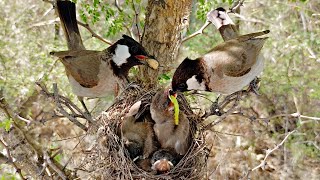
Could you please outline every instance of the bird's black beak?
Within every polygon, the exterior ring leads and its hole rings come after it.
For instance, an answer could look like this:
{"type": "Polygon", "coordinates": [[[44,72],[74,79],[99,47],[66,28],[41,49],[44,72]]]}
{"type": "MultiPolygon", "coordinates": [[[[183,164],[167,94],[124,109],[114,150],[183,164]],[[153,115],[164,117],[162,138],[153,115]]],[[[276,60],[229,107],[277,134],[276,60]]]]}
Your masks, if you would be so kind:
{"type": "Polygon", "coordinates": [[[169,89],[169,95],[174,95],[172,96],[177,97],[177,92],[171,89],[169,89]]]}
{"type": "Polygon", "coordinates": [[[142,64],[146,65],[151,68],[155,70],[158,69],[159,65],[159,62],[155,59],[154,58],[143,55],[136,55],[135,58],[139,60],[142,64]]]}

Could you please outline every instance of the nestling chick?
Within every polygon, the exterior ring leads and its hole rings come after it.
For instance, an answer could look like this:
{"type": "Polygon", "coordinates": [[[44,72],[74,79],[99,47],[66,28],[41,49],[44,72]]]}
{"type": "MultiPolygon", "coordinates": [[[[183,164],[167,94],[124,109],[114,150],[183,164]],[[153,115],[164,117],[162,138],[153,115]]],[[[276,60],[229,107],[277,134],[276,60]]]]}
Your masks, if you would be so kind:
{"type": "Polygon", "coordinates": [[[142,156],[143,159],[148,158],[157,148],[157,143],[155,139],[153,128],[153,124],[150,115],[146,115],[143,117],[138,118],[140,119],[135,119],[134,116],[137,111],[133,109],[138,108],[140,107],[136,105],[142,104],[141,103],[141,101],[139,101],[133,105],[130,109],[128,114],[124,117],[123,123],[121,126],[122,136],[124,143],[124,144],[130,155],[131,159],[134,159],[139,156],[142,156]]]}
{"type": "Polygon", "coordinates": [[[158,66],[158,62],[151,57],[140,44],[133,39],[125,35],[123,35],[121,39],[106,49],[102,51],[86,50],[82,42],[77,23],[76,14],[76,8],[74,3],[70,1],[57,1],[57,8],[61,23],[63,27],[69,51],[53,52],[49,54],[59,57],[64,66],[71,86],[73,91],[78,97],[84,107],[87,111],[85,104],[83,102],[83,97],[89,97],[94,98],[99,97],[103,97],[107,95],[113,95],[118,84],[123,88],[128,83],[127,78],[129,69],[137,65],[147,65],[156,70],[158,66]]]}
{"type": "Polygon", "coordinates": [[[173,149],[176,154],[183,155],[186,153],[189,148],[191,143],[190,132],[190,128],[189,121],[186,115],[180,110],[179,117],[179,125],[174,125],[174,110],[173,105],[169,98],[170,93],[174,93],[170,90],[166,89],[165,90],[161,89],[161,90],[157,92],[155,96],[152,98],[152,102],[150,106],[150,110],[151,116],[155,123],[154,128],[155,134],[160,144],[162,149],[173,149]]]}
{"type": "Polygon", "coordinates": [[[229,17],[221,7],[208,14],[207,19],[216,25],[225,41],[215,47],[205,55],[194,60],[187,58],[179,65],[174,74],[172,82],[172,87],[174,91],[178,91],[199,90],[215,92],[223,94],[230,94],[241,90],[245,86],[249,84],[254,78],[262,72],[263,68],[263,58],[259,57],[260,52],[267,38],[268,37],[258,37],[269,33],[269,30],[239,36],[233,23],[229,17]]]}
{"type": "Polygon", "coordinates": [[[179,155],[174,153],[171,151],[165,149],[161,149],[153,153],[151,160],[152,168],[152,169],[157,171],[160,174],[168,172],[176,165],[177,165],[182,156],[179,155]]]}

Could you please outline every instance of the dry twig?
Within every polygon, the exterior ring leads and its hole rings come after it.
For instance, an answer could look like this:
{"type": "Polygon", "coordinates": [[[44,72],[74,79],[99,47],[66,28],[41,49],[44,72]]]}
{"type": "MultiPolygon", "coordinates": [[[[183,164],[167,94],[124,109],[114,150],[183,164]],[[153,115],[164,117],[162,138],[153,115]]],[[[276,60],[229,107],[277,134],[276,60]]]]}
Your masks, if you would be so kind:
{"type": "MultiPolygon", "coordinates": [[[[47,152],[48,151],[43,151],[43,156],[44,160],[48,166],[52,169],[58,174],[61,179],[66,180],[67,178],[66,174],[58,167],[53,163],[50,157],[47,152]]],[[[52,173],[47,173],[50,174],[52,173]]]]}
{"type": "Polygon", "coordinates": [[[248,178],[251,172],[256,170],[260,168],[264,169],[267,163],[266,160],[270,154],[271,154],[276,150],[278,149],[285,143],[289,136],[295,132],[296,132],[296,130],[292,130],[294,131],[289,132],[281,142],[272,149],[270,149],[266,150],[266,154],[264,158],[261,163],[257,166],[248,171],[244,178],[248,178]]]}
{"type": "Polygon", "coordinates": [[[132,7],[135,13],[135,25],[137,30],[138,38],[139,42],[141,42],[141,36],[138,24],[139,20],[139,13],[137,11],[134,3],[133,0],[132,1],[132,7]]]}
{"type": "Polygon", "coordinates": [[[243,6],[244,0],[240,0],[237,2],[236,0],[229,9],[230,12],[235,13],[239,12],[240,11],[240,7],[243,6]]]}
{"type": "Polygon", "coordinates": [[[16,171],[19,175],[21,179],[25,180],[27,178],[24,178],[24,175],[23,177],[22,172],[20,168],[18,168],[18,167],[14,162],[13,157],[12,159],[11,153],[7,144],[1,137],[0,139],[0,144],[5,148],[7,152],[8,162],[10,162],[16,171]]]}
{"type": "Polygon", "coordinates": [[[111,45],[114,44],[110,41],[105,39],[93,31],[89,25],[90,24],[83,23],[79,21],[76,22],[81,26],[85,28],[91,33],[92,37],[94,37],[98,39],[107,44],[111,45]]]}
{"type": "Polygon", "coordinates": [[[92,118],[87,115],[87,114],[83,112],[73,103],[68,99],[58,94],[57,84],[56,86],[55,82],[53,85],[54,93],[50,93],[44,85],[39,82],[36,82],[37,85],[41,88],[43,93],[48,97],[53,99],[56,104],[58,108],[58,111],[65,117],[66,117],[77,126],[86,131],[87,131],[87,127],[79,122],[76,118],[79,117],[83,118],[87,120],[92,123],[94,123],[93,122],[92,118]],[[71,114],[68,113],[62,106],[62,104],[66,106],[71,112],[71,114]]]}
{"type": "Polygon", "coordinates": [[[198,30],[192,34],[187,37],[183,38],[181,42],[182,43],[183,43],[200,34],[203,34],[204,28],[205,30],[208,26],[208,25],[212,24],[208,21],[206,21],[206,23],[198,30]]]}

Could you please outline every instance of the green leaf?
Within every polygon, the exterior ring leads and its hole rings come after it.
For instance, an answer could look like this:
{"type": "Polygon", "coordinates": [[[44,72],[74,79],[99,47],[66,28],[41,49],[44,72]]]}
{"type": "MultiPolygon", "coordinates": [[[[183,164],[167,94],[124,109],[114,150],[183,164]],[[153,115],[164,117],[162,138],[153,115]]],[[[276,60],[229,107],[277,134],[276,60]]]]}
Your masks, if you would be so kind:
{"type": "Polygon", "coordinates": [[[96,7],[100,4],[100,1],[98,0],[94,0],[93,4],[95,8],[96,7]]]}
{"type": "Polygon", "coordinates": [[[0,128],[4,128],[5,130],[5,131],[9,132],[11,125],[13,121],[11,118],[9,119],[7,119],[1,122],[0,123],[0,128]]]}

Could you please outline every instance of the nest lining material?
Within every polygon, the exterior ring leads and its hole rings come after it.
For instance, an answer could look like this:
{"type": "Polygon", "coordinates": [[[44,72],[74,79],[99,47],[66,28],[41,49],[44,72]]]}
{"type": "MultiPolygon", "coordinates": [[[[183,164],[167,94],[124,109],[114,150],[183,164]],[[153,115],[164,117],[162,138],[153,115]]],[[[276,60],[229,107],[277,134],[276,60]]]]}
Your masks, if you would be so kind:
{"type": "MultiPolygon", "coordinates": [[[[95,140],[90,151],[87,152],[87,156],[82,162],[79,168],[89,173],[90,179],[163,179],[175,179],[179,178],[186,179],[201,179],[204,175],[203,173],[205,169],[208,153],[205,146],[204,133],[199,130],[201,125],[200,117],[194,114],[186,100],[182,94],[179,94],[178,99],[180,107],[180,111],[183,111],[189,118],[192,135],[192,143],[188,151],[175,167],[172,168],[168,173],[157,175],[147,172],[137,167],[130,157],[120,137],[118,136],[121,123],[125,114],[129,111],[130,107],[136,102],[140,100],[142,101],[141,107],[144,107],[144,111],[149,111],[149,105],[153,96],[158,91],[156,90],[147,91],[137,86],[132,86],[124,91],[121,95],[116,98],[114,104],[103,113],[97,117],[97,123],[89,128],[88,134],[95,136],[95,140]]],[[[93,142],[91,138],[91,143],[93,142]]]]}

